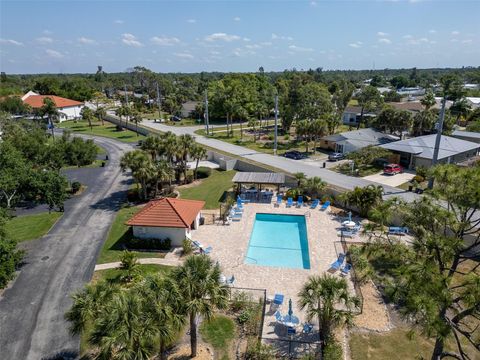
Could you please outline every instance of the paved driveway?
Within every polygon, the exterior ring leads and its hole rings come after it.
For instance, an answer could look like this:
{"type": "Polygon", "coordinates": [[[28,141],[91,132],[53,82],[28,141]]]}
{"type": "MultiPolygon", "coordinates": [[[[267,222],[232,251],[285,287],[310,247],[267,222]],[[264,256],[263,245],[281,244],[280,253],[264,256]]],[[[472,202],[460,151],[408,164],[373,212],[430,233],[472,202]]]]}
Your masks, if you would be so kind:
{"type": "Polygon", "coordinates": [[[70,295],[91,279],[97,256],[112,222],[129,186],[129,178],[120,172],[119,161],[124,151],[131,150],[131,146],[107,138],[95,138],[95,142],[104,147],[110,155],[110,161],[96,180],[78,200],[65,208],[65,214],[46,236],[27,243],[27,253],[25,263],[11,287],[5,290],[0,300],[0,359],[46,359],[64,356],[76,357],[79,349],[79,339],[71,337],[68,333],[68,325],[64,319],[64,314],[71,305],[70,295]]]}
{"type": "Polygon", "coordinates": [[[391,186],[395,187],[400,185],[411,180],[415,176],[415,172],[407,171],[401,174],[391,175],[384,175],[382,172],[364,177],[365,180],[376,182],[384,185],[391,186]]]}

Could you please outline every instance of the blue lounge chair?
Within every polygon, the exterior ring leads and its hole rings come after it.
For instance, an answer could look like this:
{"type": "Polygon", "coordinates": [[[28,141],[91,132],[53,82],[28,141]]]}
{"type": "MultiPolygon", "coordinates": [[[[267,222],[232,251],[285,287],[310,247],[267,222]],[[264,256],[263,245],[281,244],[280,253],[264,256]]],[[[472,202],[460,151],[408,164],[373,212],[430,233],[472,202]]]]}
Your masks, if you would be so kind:
{"type": "Polygon", "coordinates": [[[332,263],[330,267],[331,269],[336,271],[337,270],[341,267],[343,263],[345,258],[345,254],[341,253],[340,253],[337,260],[333,263],[332,263]]]}
{"type": "Polygon", "coordinates": [[[232,209],[235,213],[243,213],[244,209],[243,207],[239,207],[237,206],[232,209]]]}
{"type": "Polygon", "coordinates": [[[275,202],[275,207],[279,207],[281,204],[283,200],[283,197],[281,195],[277,195],[276,204],[275,202]]]}
{"type": "Polygon", "coordinates": [[[313,325],[308,323],[305,323],[303,326],[303,333],[306,334],[310,334],[313,330],[313,325]]]}
{"type": "Polygon", "coordinates": [[[251,201],[247,199],[242,198],[239,194],[239,196],[237,196],[237,202],[244,203],[248,203],[251,201]]]}
{"type": "Polygon", "coordinates": [[[315,209],[318,205],[319,204],[319,200],[317,199],[315,199],[312,203],[310,207],[311,209],[315,209]]]}
{"type": "Polygon", "coordinates": [[[202,253],[207,255],[211,253],[213,249],[211,246],[210,246],[206,248],[201,250],[202,253]]]}
{"type": "Polygon", "coordinates": [[[298,208],[302,206],[303,206],[303,196],[298,196],[297,205],[298,208]]]}
{"type": "Polygon", "coordinates": [[[274,315],[277,322],[281,322],[282,321],[282,317],[281,313],[277,310],[274,315]]]}
{"type": "Polygon", "coordinates": [[[290,196],[287,200],[286,206],[287,208],[293,206],[293,200],[290,196]]]}
{"type": "Polygon", "coordinates": [[[330,201],[326,201],[321,207],[320,210],[323,211],[327,210],[330,205],[330,201]]]}
{"type": "Polygon", "coordinates": [[[192,244],[197,248],[202,248],[202,244],[199,242],[195,240],[196,241],[192,241],[192,244]]]}
{"type": "Polygon", "coordinates": [[[225,283],[227,284],[225,285],[233,285],[234,281],[235,283],[235,278],[232,274],[231,278],[227,279],[225,283]]]}
{"type": "Polygon", "coordinates": [[[273,303],[277,305],[281,305],[283,304],[284,296],[283,294],[275,294],[274,297],[273,303]]]}
{"type": "Polygon", "coordinates": [[[389,234],[398,235],[405,235],[409,233],[409,229],[406,227],[389,227],[389,234]]]}
{"type": "Polygon", "coordinates": [[[343,276],[347,276],[349,273],[352,267],[353,266],[349,263],[346,263],[341,270],[341,275],[343,276]]]}
{"type": "Polygon", "coordinates": [[[296,329],[292,327],[288,327],[287,330],[287,335],[295,335],[296,333],[296,329]]]}
{"type": "Polygon", "coordinates": [[[355,237],[358,233],[358,231],[349,230],[345,230],[341,229],[343,230],[337,232],[337,233],[338,236],[342,236],[351,238],[355,237]]]}

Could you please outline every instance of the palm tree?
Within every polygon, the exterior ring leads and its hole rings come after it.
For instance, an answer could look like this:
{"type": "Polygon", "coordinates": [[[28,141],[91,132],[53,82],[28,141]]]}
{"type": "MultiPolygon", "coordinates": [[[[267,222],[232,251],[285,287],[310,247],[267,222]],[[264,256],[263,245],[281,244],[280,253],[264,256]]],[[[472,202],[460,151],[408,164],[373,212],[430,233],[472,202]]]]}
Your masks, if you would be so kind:
{"type": "Polygon", "coordinates": [[[306,120],[300,120],[302,121],[297,121],[296,132],[297,136],[301,138],[305,141],[306,151],[307,154],[308,152],[308,146],[310,130],[310,123],[306,120]]]}
{"type": "Polygon", "coordinates": [[[126,250],[122,253],[121,262],[119,268],[125,274],[121,276],[122,280],[126,282],[130,282],[138,276],[139,272],[137,255],[133,252],[126,250]]]}
{"type": "Polygon", "coordinates": [[[324,345],[330,341],[332,337],[332,332],[337,325],[344,324],[351,325],[353,317],[351,310],[360,303],[357,298],[349,294],[346,280],[341,278],[337,278],[327,274],[320,276],[313,276],[309,277],[299,294],[299,305],[302,310],[306,309],[307,320],[311,321],[316,317],[318,321],[320,329],[320,341],[324,345]],[[342,311],[336,308],[340,304],[342,311]]]}
{"type": "Polygon", "coordinates": [[[102,121],[102,127],[104,124],[104,118],[105,118],[107,114],[106,109],[102,106],[97,106],[97,107],[94,113],[97,118],[102,121]]]}
{"type": "Polygon", "coordinates": [[[91,131],[93,130],[92,123],[93,113],[91,109],[85,106],[84,106],[81,111],[80,114],[83,120],[88,122],[91,131]]]}
{"type": "Polygon", "coordinates": [[[111,301],[107,303],[103,310],[94,322],[94,327],[89,340],[91,344],[97,347],[99,352],[96,358],[105,359],[132,360],[149,360],[154,353],[154,341],[158,331],[155,322],[150,320],[150,315],[145,310],[145,300],[141,295],[134,291],[130,290],[124,290],[115,295],[111,301]]]}
{"type": "Polygon", "coordinates": [[[163,145],[160,137],[156,135],[148,135],[146,139],[142,142],[141,147],[142,150],[145,151],[150,154],[151,157],[154,162],[157,160],[157,155],[162,152],[163,145]]]}
{"type": "Polygon", "coordinates": [[[135,123],[136,127],[136,134],[138,138],[138,123],[142,122],[143,119],[140,113],[136,112],[134,114],[133,112],[133,117],[130,119],[135,123]]]}
{"type": "Polygon", "coordinates": [[[190,156],[196,161],[195,169],[194,170],[194,178],[196,181],[197,177],[197,172],[200,160],[205,158],[207,154],[207,152],[205,148],[195,143],[190,152],[190,156]]]}
{"type": "Polygon", "coordinates": [[[221,269],[218,263],[214,263],[207,255],[195,255],[187,258],[182,266],[176,268],[173,272],[173,277],[178,285],[181,299],[189,316],[191,344],[191,356],[195,358],[197,351],[197,333],[196,316],[200,315],[209,320],[216,308],[222,309],[226,307],[228,299],[229,288],[224,285],[220,282],[221,269]]]}
{"type": "Polygon", "coordinates": [[[140,183],[143,191],[143,198],[147,200],[147,184],[154,175],[154,167],[152,161],[148,155],[148,154],[141,150],[136,150],[125,153],[121,159],[120,165],[122,170],[125,171],[128,167],[131,171],[133,177],[137,183],[137,188],[140,183]]]}
{"type": "Polygon", "coordinates": [[[317,141],[319,137],[326,135],[327,131],[327,126],[325,121],[321,119],[316,119],[310,123],[309,130],[311,136],[313,136],[314,143],[313,152],[315,155],[316,149],[317,141]]]}
{"type": "Polygon", "coordinates": [[[305,173],[301,172],[298,172],[294,174],[294,176],[297,181],[297,186],[298,188],[302,187],[302,184],[306,181],[307,177],[306,177],[305,173]]]}
{"type": "Polygon", "coordinates": [[[360,215],[366,217],[371,209],[375,207],[381,200],[383,195],[384,190],[382,186],[378,185],[369,185],[365,187],[355,187],[354,190],[342,193],[339,198],[343,200],[347,206],[351,205],[355,207],[359,210],[360,215]]]}
{"type": "Polygon", "coordinates": [[[169,131],[161,135],[162,148],[165,156],[172,167],[174,165],[174,161],[177,150],[178,149],[177,138],[173,133],[169,131]]]}
{"type": "Polygon", "coordinates": [[[187,180],[187,168],[188,170],[187,163],[188,157],[194,145],[195,141],[192,135],[188,134],[183,134],[178,137],[178,149],[177,147],[180,163],[180,171],[183,172],[184,179],[185,184],[187,180]]]}
{"type": "Polygon", "coordinates": [[[155,185],[155,190],[157,194],[159,192],[158,191],[163,189],[163,183],[168,181],[170,185],[172,183],[171,182],[174,178],[175,174],[174,171],[171,166],[166,160],[162,159],[161,160],[155,163],[155,175],[154,177],[156,182],[155,185]],[[159,186],[160,184],[160,188],[159,190],[159,186]]]}
{"type": "Polygon", "coordinates": [[[146,306],[145,310],[149,315],[149,319],[154,323],[158,333],[157,334],[159,341],[159,358],[163,360],[166,346],[174,341],[178,333],[181,329],[185,322],[185,310],[183,306],[177,284],[169,277],[157,276],[149,276],[141,284],[137,291],[144,297],[146,306]]]}
{"type": "Polygon", "coordinates": [[[54,137],[54,127],[53,123],[59,119],[60,115],[59,111],[57,109],[56,105],[53,100],[47,97],[43,99],[43,106],[40,108],[39,112],[42,117],[47,116],[49,125],[51,129],[52,136],[54,137]]]}
{"type": "Polygon", "coordinates": [[[116,109],[115,110],[115,114],[118,118],[119,116],[120,121],[122,120],[122,116],[126,115],[125,114],[125,107],[121,106],[123,107],[120,107],[116,109]]]}
{"type": "Polygon", "coordinates": [[[302,187],[311,197],[315,199],[318,198],[322,191],[326,188],[327,184],[327,183],[323,181],[320,177],[312,177],[314,178],[309,178],[305,180],[302,186],[302,187]]]}

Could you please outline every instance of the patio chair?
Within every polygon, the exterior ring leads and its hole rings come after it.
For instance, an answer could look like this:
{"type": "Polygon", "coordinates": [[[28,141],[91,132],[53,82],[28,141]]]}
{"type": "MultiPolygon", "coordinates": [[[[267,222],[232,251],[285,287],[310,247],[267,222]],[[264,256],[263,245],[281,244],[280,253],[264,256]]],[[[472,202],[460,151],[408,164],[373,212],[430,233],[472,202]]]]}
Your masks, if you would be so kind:
{"type": "Polygon", "coordinates": [[[341,253],[338,256],[337,260],[331,264],[330,269],[334,270],[335,271],[339,269],[342,265],[344,261],[345,257],[345,254],[341,253]]]}
{"type": "Polygon", "coordinates": [[[326,211],[329,207],[330,205],[330,201],[326,201],[321,207],[320,210],[322,211],[326,211]]]}
{"type": "Polygon", "coordinates": [[[243,194],[238,196],[237,197],[237,202],[239,202],[243,204],[244,203],[248,203],[251,201],[247,199],[245,199],[245,195],[243,194]]]}
{"type": "Polygon", "coordinates": [[[192,245],[197,248],[199,248],[199,249],[203,247],[203,246],[199,241],[195,240],[193,242],[192,240],[192,245]]]}
{"type": "Polygon", "coordinates": [[[298,196],[297,204],[297,208],[301,208],[299,207],[303,206],[303,196],[298,196]]]}
{"type": "Polygon", "coordinates": [[[235,283],[235,278],[233,274],[230,278],[225,281],[225,284],[228,285],[233,285],[234,281],[235,283]]]}
{"type": "Polygon", "coordinates": [[[287,200],[286,207],[288,208],[292,206],[293,206],[293,200],[290,196],[287,200]]]}
{"type": "Polygon", "coordinates": [[[281,195],[277,195],[276,203],[274,205],[275,207],[279,207],[281,204],[283,200],[283,197],[281,195]]]}
{"type": "Polygon", "coordinates": [[[209,254],[213,251],[213,248],[210,246],[206,248],[201,250],[201,253],[208,255],[209,254]]]}
{"type": "Polygon", "coordinates": [[[275,294],[273,300],[270,305],[270,309],[272,310],[276,310],[283,304],[284,296],[283,294],[275,294]]]}
{"type": "Polygon", "coordinates": [[[278,322],[282,322],[282,316],[280,312],[281,311],[276,310],[278,311],[275,311],[274,316],[275,316],[275,320],[278,322]]]}
{"type": "Polygon", "coordinates": [[[310,207],[311,209],[315,209],[318,205],[319,204],[319,200],[317,199],[315,199],[312,203],[310,207]]]}
{"type": "Polygon", "coordinates": [[[313,330],[314,326],[312,324],[308,323],[304,323],[302,332],[305,334],[309,334],[313,332],[313,330]]]}
{"type": "Polygon", "coordinates": [[[343,229],[337,232],[337,236],[342,237],[340,236],[351,238],[355,237],[358,233],[358,231],[348,230],[343,230],[343,229]]]}
{"type": "Polygon", "coordinates": [[[295,335],[296,333],[296,329],[293,327],[288,327],[287,330],[287,335],[295,335]]]}
{"type": "Polygon", "coordinates": [[[405,235],[409,233],[409,229],[406,227],[389,227],[388,233],[392,235],[405,235]]]}
{"type": "Polygon", "coordinates": [[[352,266],[350,263],[346,263],[341,270],[341,274],[342,276],[346,276],[350,273],[352,266]]]}

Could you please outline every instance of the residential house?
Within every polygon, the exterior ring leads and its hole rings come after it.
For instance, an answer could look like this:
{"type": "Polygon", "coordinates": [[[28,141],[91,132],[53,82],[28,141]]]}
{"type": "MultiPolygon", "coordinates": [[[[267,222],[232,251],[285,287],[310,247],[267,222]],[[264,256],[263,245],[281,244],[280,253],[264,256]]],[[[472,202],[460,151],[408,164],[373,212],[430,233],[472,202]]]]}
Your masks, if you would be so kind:
{"type": "Polygon", "coordinates": [[[183,118],[187,118],[192,117],[192,113],[194,113],[199,102],[197,101],[188,101],[182,104],[181,115],[183,118]]]}
{"type": "Polygon", "coordinates": [[[61,122],[63,121],[77,119],[81,117],[80,113],[83,107],[84,107],[84,103],[77,101],[53,95],[40,95],[32,91],[30,91],[21,98],[23,102],[29,106],[34,109],[40,109],[44,104],[44,99],[49,98],[53,101],[56,107],[60,114],[59,121],[61,122]]]}
{"type": "Polygon", "coordinates": [[[320,139],[320,148],[346,154],[347,153],[352,152],[371,145],[378,145],[390,143],[390,142],[399,140],[399,137],[383,133],[370,128],[361,129],[345,132],[324,137],[320,139]]]}
{"type": "MultiPolygon", "coordinates": [[[[432,134],[390,143],[379,146],[381,147],[390,150],[400,156],[400,164],[406,168],[413,169],[419,166],[430,167],[432,164],[433,155],[435,146],[436,134],[432,134]]],[[[478,154],[480,147],[480,143],[468,141],[453,137],[441,135],[441,138],[438,157],[438,163],[459,163],[478,154]]]]}
{"type": "Polygon", "coordinates": [[[472,110],[474,110],[480,107],[480,97],[466,97],[466,99],[467,103],[471,106],[472,110]]]}
{"type": "Polygon", "coordinates": [[[480,133],[478,132],[456,130],[452,132],[451,136],[457,138],[468,141],[478,143],[480,143],[480,133]]]}
{"type": "MultiPolygon", "coordinates": [[[[347,106],[344,111],[342,119],[343,123],[343,124],[351,126],[357,126],[359,123],[361,119],[361,106],[347,106]]],[[[375,117],[376,113],[375,112],[371,112],[365,111],[363,117],[364,115],[364,121],[367,121],[369,117],[375,117]]]]}
{"type": "Polygon", "coordinates": [[[204,201],[170,198],[162,198],[162,199],[150,201],[146,206],[125,223],[133,227],[133,236],[140,239],[162,239],[170,238],[172,246],[182,246],[183,239],[187,238],[191,239],[192,231],[198,228],[200,223],[201,211],[205,203],[204,201]]]}

